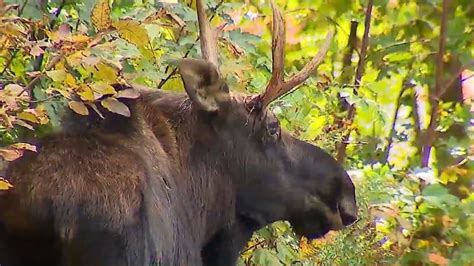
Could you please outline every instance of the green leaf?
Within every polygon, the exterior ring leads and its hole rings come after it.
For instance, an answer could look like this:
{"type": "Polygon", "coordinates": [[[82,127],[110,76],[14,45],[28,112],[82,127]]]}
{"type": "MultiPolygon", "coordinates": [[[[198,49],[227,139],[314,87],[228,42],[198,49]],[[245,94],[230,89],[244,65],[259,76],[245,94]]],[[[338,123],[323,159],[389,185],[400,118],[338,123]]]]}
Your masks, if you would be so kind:
{"type": "Polygon", "coordinates": [[[49,77],[54,81],[58,82],[60,81],[64,81],[66,78],[66,71],[63,69],[59,70],[57,70],[47,71],[46,74],[49,77]]]}
{"type": "Polygon", "coordinates": [[[277,254],[280,260],[284,262],[285,262],[286,265],[289,264],[294,261],[297,260],[298,256],[297,252],[296,252],[289,246],[281,242],[277,242],[277,254]]]}
{"type": "Polygon", "coordinates": [[[451,207],[458,205],[460,201],[457,197],[449,193],[447,189],[440,184],[432,184],[424,189],[422,193],[425,203],[429,206],[441,209],[447,211],[451,207]]]}
{"type": "Polygon", "coordinates": [[[252,262],[256,264],[256,265],[269,266],[276,266],[283,265],[278,258],[278,256],[273,252],[267,249],[259,248],[257,249],[256,249],[252,257],[252,262]]]}

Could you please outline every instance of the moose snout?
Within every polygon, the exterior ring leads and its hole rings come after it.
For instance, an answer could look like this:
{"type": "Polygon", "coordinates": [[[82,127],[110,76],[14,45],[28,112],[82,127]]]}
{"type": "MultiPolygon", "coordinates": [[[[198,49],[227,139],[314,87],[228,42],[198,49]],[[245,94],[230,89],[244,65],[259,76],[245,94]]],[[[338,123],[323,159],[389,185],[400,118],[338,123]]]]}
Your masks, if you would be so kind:
{"type": "Polygon", "coordinates": [[[355,205],[355,202],[354,204],[350,202],[346,202],[343,200],[338,204],[337,211],[332,213],[328,216],[331,226],[331,230],[340,230],[346,227],[351,225],[356,222],[358,218],[357,213],[357,209],[355,205]]]}
{"type": "Polygon", "coordinates": [[[357,208],[354,204],[350,204],[342,203],[338,206],[339,212],[339,213],[342,223],[343,226],[347,226],[351,225],[357,221],[358,217],[357,212],[357,208]]]}

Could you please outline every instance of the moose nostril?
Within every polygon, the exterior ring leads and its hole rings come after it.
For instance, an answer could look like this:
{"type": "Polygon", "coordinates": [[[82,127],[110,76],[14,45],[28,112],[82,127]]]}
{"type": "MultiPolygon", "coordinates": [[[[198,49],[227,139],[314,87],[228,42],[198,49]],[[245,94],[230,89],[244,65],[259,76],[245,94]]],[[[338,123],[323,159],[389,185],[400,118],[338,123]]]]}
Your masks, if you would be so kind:
{"type": "Polygon", "coordinates": [[[346,226],[353,224],[357,219],[357,216],[345,213],[346,212],[342,212],[340,213],[343,225],[346,226]]]}

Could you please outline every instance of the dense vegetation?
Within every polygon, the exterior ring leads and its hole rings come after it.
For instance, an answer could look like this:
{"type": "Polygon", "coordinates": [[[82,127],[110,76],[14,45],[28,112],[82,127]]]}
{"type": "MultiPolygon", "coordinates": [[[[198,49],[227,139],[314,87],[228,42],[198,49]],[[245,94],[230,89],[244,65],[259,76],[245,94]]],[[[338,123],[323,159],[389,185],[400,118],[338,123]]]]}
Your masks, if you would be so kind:
{"type": "MultiPolygon", "coordinates": [[[[240,265],[394,265],[470,265],[474,257],[474,145],[473,122],[474,66],[474,5],[471,0],[360,0],[356,1],[280,0],[276,3],[283,10],[287,29],[286,72],[290,74],[301,68],[317,51],[329,29],[335,28],[336,34],[326,60],[301,88],[272,104],[271,108],[279,117],[284,127],[303,139],[317,144],[344,162],[356,183],[360,210],[360,221],[341,232],[331,232],[322,239],[311,241],[296,238],[288,223],[280,222],[259,231],[241,255],[240,265]]],[[[18,140],[48,134],[59,127],[61,108],[68,107],[82,115],[98,111],[97,105],[129,117],[130,111],[117,98],[137,98],[133,92],[115,92],[111,84],[117,82],[138,83],[165,90],[182,90],[182,84],[173,65],[173,60],[185,57],[200,57],[195,8],[192,0],[175,3],[169,0],[147,1],[130,0],[100,1],[91,0],[79,1],[60,0],[46,1],[9,0],[0,2],[0,157],[9,162],[20,157],[24,150],[35,150],[35,146],[18,140]]],[[[233,91],[262,92],[271,74],[271,10],[269,1],[212,1],[207,1],[211,24],[220,28],[219,51],[222,71],[233,91]]],[[[0,178],[0,190],[15,186],[0,178]]]]}

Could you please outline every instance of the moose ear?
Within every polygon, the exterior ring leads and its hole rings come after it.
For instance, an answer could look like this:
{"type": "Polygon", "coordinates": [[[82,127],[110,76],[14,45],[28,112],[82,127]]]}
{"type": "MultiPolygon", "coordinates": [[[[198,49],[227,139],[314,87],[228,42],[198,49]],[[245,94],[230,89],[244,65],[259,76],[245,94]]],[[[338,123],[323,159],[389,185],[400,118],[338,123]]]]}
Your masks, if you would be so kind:
{"type": "Polygon", "coordinates": [[[192,101],[197,105],[199,109],[210,112],[214,112],[219,110],[219,104],[229,99],[229,90],[227,86],[220,76],[215,66],[208,61],[196,59],[184,59],[179,62],[178,69],[183,81],[186,92],[192,101]]]}

